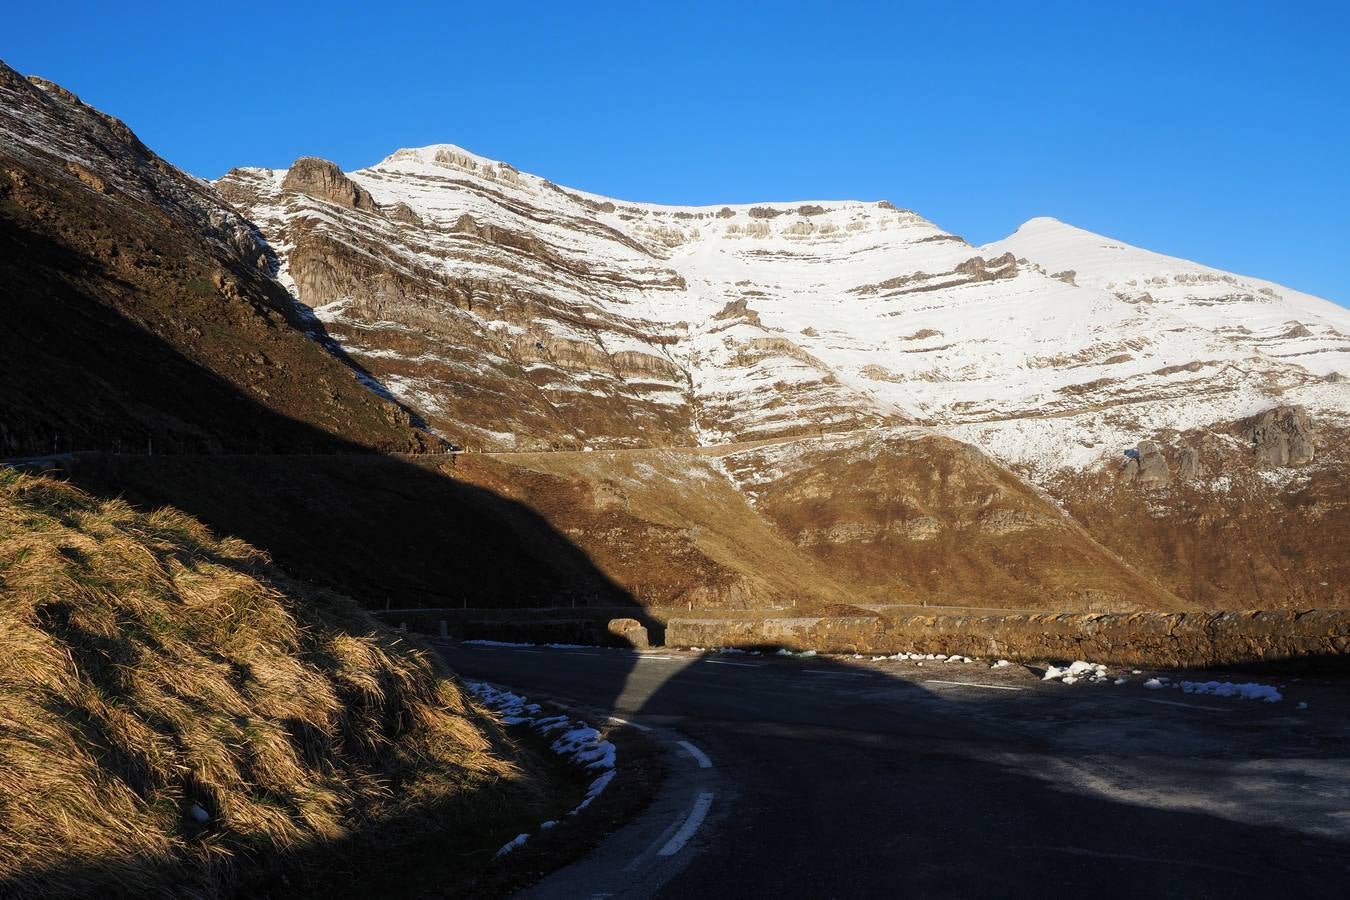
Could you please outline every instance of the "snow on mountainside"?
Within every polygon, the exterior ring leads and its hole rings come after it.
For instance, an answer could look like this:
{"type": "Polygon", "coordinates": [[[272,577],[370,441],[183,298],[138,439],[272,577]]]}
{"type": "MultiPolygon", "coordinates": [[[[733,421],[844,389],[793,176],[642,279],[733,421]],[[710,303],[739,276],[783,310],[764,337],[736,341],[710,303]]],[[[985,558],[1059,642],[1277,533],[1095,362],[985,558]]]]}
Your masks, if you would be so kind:
{"type": "Polygon", "coordinates": [[[1068,270],[1076,284],[1107,290],[1126,302],[1157,304],[1182,319],[1265,355],[1294,362],[1317,375],[1350,377],[1350,309],[1261,279],[1235,275],[1185,260],[1133,247],[1044,216],[1027,221],[1009,237],[982,247],[986,253],[1011,253],[1057,273],[1068,270]]]}
{"type": "Polygon", "coordinates": [[[1277,404],[1302,403],[1324,415],[1350,414],[1350,387],[1327,378],[1349,370],[1346,315],[1330,304],[1274,286],[1127,248],[1103,248],[1104,239],[1046,220],[1034,220],[1006,241],[979,249],[889,202],[825,201],[686,208],[626,202],[574,191],[449,145],[403,150],[348,177],[311,159],[288,172],[238,168],[217,182],[223,194],[259,225],[282,260],[282,278],[359,361],[446,436],[487,450],[704,444],[898,424],[931,426],[1042,473],[1113,457],[1162,428],[1180,431],[1235,419],[1277,404]]]}

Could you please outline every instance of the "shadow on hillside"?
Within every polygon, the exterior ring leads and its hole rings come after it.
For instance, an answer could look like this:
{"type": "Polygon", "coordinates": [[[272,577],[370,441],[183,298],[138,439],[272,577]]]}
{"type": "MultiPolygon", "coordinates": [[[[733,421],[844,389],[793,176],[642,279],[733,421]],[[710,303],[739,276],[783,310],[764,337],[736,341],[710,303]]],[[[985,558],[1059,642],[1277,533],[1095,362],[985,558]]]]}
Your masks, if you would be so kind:
{"type": "MultiPolygon", "coordinates": [[[[117,280],[97,262],[18,229],[0,215],[0,276],[8,283],[1,321],[0,443],[7,455],[62,455],[60,475],[97,497],[121,497],[145,511],[168,504],[200,520],[221,536],[235,536],[266,552],[284,573],[351,597],[366,607],[606,607],[659,629],[628,592],[611,580],[586,553],[527,505],[452,477],[450,456],[399,459],[269,409],[84,288],[85,283],[117,280]],[[41,277],[25,273],[25,259],[41,277]]],[[[507,833],[528,826],[533,807],[504,803],[500,790],[481,800],[481,818],[464,819],[461,794],[423,808],[416,822],[385,822],[357,832],[360,847],[434,830],[443,811],[462,844],[453,851],[486,863],[507,833]]],[[[23,874],[0,884],[0,896],[29,891],[42,878],[57,892],[84,893],[80,885],[108,896],[137,896],[134,886],[119,891],[107,877],[119,867],[94,861],[23,874]]],[[[146,857],[135,868],[177,881],[197,874],[180,859],[146,857]]],[[[294,852],[297,863],[335,865],[340,849],[316,844],[294,852]]],[[[322,385],[301,385],[324,402],[322,385]]],[[[364,618],[349,629],[358,634],[370,625],[364,618]]],[[[117,290],[138,290],[123,281],[117,290]]]]}
{"type": "MultiPolygon", "coordinates": [[[[472,606],[607,606],[640,610],[632,597],[601,572],[588,555],[527,506],[480,487],[457,481],[441,470],[451,457],[432,456],[423,465],[375,453],[370,448],[277,413],[199,364],[109,304],[121,293],[142,290],[112,274],[102,262],[0,218],[0,272],[7,281],[5,316],[0,317],[4,388],[0,393],[0,436],[9,455],[95,450],[100,453],[77,453],[66,474],[78,485],[102,496],[121,496],[142,507],[170,504],[200,519],[219,533],[236,535],[267,552],[288,573],[349,595],[367,607],[472,606]]],[[[322,385],[299,385],[313,394],[316,409],[329,402],[322,385]]],[[[233,315],[230,303],[221,297],[220,317],[233,315]]],[[[183,322],[184,329],[210,322],[183,322]]]]}

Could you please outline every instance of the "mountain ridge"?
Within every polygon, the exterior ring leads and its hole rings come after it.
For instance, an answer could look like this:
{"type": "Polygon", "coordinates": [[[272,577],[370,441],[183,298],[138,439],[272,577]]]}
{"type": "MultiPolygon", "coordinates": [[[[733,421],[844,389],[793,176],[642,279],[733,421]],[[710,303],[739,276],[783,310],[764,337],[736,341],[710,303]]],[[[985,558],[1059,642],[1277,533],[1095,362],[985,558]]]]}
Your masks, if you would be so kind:
{"type": "MultiPolygon", "coordinates": [[[[1292,392],[1340,417],[1350,409],[1340,392],[1319,392],[1315,383],[1339,370],[1341,358],[1313,370],[1256,339],[1236,346],[1210,323],[1179,315],[1177,305],[1145,303],[1078,278],[996,242],[979,248],[886,201],[808,201],[684,207],[621,201],[567,188],[447,143],[400,150],[347,176],[384,206],[406,208],[418,221],[379,235],[375,254],[396,279],[420,267],[415,331],[447,301],[427,284],[471,273],[543,297],[535,308],[557,304],[603,332],[598,343],[561,321],[478,312],[481,327],[516,332],[515,359],[562,418],[574,407],[572,427],[534,435],[501,419],[488,426],[479,415],[441,417],[440,427],[485,449],[529,449],[542,444],[502,444],[497,436],[581,446],[705,443],[868,425],[927,422],[994,451],[1004,461],[1049,471],[1100,461],[1102,454],[1066,452],[1074,444],[1129,446],[1130,433],[1090,414],[1095,409],[1151,402],[1148,419],[1177,419],[1179,399],[1196,408],[1183,423],[1190,427],[1248,415],[1292,392]],[[665,406],[659,441],[635,432],[597,434],[567,355],[599,360],[616,347],[632,363],[665,373],[654,398],[634,390],[642,413],[665,406]],[[1030,436],[998,423],[1046,415],[1076,423],[1030,436]],[[1011,327],[978,328],[991,315],[1011,327]],[[1097,378],[1070,379],[1069,372],[1094,370],[1097,378]],[[779,414],[785,393],[797,408],[779,414]],[[913,300],[935,300],[916,310],[913,300]]],[[[360,349],[390,306],[362,309],[363,284],[328,290],[295,286],[286,246],[292,229],[317,243],[355,244],[367,225],[304,212],[279,188],[285,170],[236,170],[218,182],[280,242],[283,280],[360,349]]],[[[409,366],[386,363],[408,402],[452,407],[464,397],[409,370],[437,355],[424,344],[409,366]]],[[[374,369],[400,351],[374,345],[374,369]]],[[[1341,340],[1336,327],[1322,323],[1327,343],[1341,340]]]]}

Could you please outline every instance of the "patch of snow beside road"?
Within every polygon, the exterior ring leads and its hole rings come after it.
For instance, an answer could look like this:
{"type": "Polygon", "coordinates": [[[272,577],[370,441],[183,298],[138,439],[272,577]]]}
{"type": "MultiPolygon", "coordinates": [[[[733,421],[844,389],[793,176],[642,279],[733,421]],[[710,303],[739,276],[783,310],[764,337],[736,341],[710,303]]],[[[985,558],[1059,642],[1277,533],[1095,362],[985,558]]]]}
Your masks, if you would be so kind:
{"type": "MultiPolygon", "coordinates": [[[[514,693],[496,688],[486,683],[469,681],[464,684],[482,703],[497,712],[506,725],[526,725],[544,736],[555,736],[549,749],[570,762],[589,771],[602,770],[591,782],[583,800],[566,815],[575,816],[590,805],[612,781],[616,773],[616,750],[612,742],[602,739],[600,732],[592,726],[564,715],[543,715],[543,708],[514,693]]],[[[496,857],[501,858],[522,846],[529,840],[530,834],[524,832],[497,850],[496,857]]],[[[540,825],[540,829],[549,829],[558,824],[555,819],[540,825]]]]}
{"type": "Polygon", "coordinates": [[[1065,667],[1049,666],[1043,676],[1043,681],[1058,680],[1065,684],[1073,684],[1080,680],[1085,679],[1095,683],[1107,680],[1108,674],[1106,665],[1078,660],[1065,667]]]}
{"type": "Polygon", "coordinates": [[[1245,699],[1254,699],[1269,703],[1280,702],[1284,697],[1275,686],[1256,683],[1238,683],[1211,681],[1207,682],[1182,681],[1180,687],[1187,694],[1209,694],[1226,697],[1236,696],[1245,699]]]}

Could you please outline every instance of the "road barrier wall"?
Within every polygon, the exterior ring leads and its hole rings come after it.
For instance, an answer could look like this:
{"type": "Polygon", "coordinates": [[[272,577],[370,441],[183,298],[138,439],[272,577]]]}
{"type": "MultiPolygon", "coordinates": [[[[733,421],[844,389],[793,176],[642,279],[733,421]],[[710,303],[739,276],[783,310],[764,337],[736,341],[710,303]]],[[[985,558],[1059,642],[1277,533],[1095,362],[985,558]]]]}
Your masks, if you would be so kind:
{"type": "Polygon", "coordinates": [[[1206,667],[1300,661],[1350,668],[1350,610],[1186,613],[942,615],[808,617],[730,620],[722,618],[675,617],[666,622],[666,643],[672,646],[731,647],[778,647],[825,652],[874,654],[904,652],[957,654],[1024,662],[1080,659],[1110,664],[1161,667],[1206,667]]]}
{"type": "Polygon", "coordinates": [[[899,652],[941,653],[1024,662],[1086,660],[1114,665],[1180,668],[1300,663],[1323,669],[1350,670],[1350,610],[1193,612],[1187,613],[1000,613],[978,614],[931,613],[816,616],[778,614],[644,610],[617,608],[508,610],[397,610],[376,613],[388,623],[432,635],[528,642],[625,645],[624,629],[645,628],[653,646],[720,648],[783,648],[835,653],[889,654],[899,652]],[[623,627],[609,624],[624,619],[623,627]]]}

